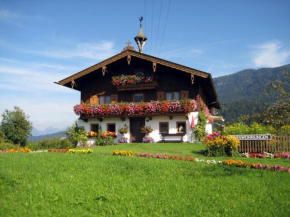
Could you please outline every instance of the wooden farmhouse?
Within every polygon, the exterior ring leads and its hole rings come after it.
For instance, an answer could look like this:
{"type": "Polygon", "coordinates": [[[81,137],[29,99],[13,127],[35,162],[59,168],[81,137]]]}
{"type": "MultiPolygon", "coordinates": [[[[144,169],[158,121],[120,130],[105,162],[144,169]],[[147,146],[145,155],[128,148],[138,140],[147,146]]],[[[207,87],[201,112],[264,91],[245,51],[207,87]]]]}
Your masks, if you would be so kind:
{"type": "MultiPolygon", "coordinates": [[[[147,38],[143,33],[141,24],[138,35],[134,38],[139,48],[139,52],[132,47],[129,42],[122,52],[62,80],[57,83],[61,85],[80,91],[81,95],[79,104],[74,107],[74,111],[79,116],[78,125],[84,128],[86,132],[94,131],[98,133],[98,128],[101,127],[103,131],[109,131],[116,132],[117,136],[113,141],[117,142],[119,138],[124,137],[128,138],[128,142],[141,142],[145,134],[141,132],[141,127],[148,126],[154,130],[148,136],[153,138],[154,142],[159,142],[163,140],[181,140],[185,142],[191,142],[195,140],[191,130],[197,123],[198,112],[202,109],[207,108],[213,115],[216,107],[219,110],[220,106],[211,75],[208,73],[142,53],[143,47],[147,38]],[[117,130],[126,126],[129,128],[129,132],[122,135],[117,130]]],[[[208,122],[206,129],[210,134],[212,131],[212,127],[208,122]]],[[[92,145],[95,141],[91,139],[89,141],[92,145]]]]}

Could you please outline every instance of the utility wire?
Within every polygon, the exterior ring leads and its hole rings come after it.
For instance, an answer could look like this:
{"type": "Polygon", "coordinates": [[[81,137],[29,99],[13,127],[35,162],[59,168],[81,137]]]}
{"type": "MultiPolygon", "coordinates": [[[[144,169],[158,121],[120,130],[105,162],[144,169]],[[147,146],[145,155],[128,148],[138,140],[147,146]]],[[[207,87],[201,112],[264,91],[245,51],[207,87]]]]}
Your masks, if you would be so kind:
{"type": "Polygon", "coordinates": [[[150,43],[150,53],[151,55],[151,50],[153,43],[152,33],[153,31],[153,21],[154,7],[154,0],[153,0],[152,5],[152,12],[151,27],[151,32],[150,36],[152,41],[152,43],[150,43]]]}
{"type": "Polygon", "coordinates": [[[157,37],[155,45],[155,56],[156,54],[157,44],[158,40],[159,32],[160,21],[162,9],[162,0],[161,1],[160,11],[159,14],[159,18],[157,32],[157,37]]]}
{"type": "Polygon", "coordinates": [[[146,17],[147,19],[146,12],[146,0],[144,0],[144,6],[145,14],[144,12],[145,16],[145,25],[144,32],[146,36],[146,29],[147,31],[146,24],[146,17]]]}
{"type": "Polygon", "coordinates": [[[163,43],[163,41],[165,33],[167,22],[170,8],[171,0],[169,0],[169,3],[166,17],[164,29],[162,37],[161,42],[160,48],[158,56],[160,55],[163,43]]]}

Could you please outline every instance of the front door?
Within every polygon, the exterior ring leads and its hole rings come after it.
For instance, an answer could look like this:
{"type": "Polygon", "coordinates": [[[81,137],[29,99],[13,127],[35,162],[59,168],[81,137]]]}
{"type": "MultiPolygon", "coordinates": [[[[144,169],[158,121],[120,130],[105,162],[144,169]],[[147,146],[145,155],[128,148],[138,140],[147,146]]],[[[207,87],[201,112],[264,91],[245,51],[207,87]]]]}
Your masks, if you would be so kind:
{"type": "Polygon", "coordinates": [[[130,118],[130,130],[131,138],[131,142],[134,143],[142,142],[144,136],[145,135],[141,133],[141,127],[144,126],[145,126],[145,118],[130,118]]]}

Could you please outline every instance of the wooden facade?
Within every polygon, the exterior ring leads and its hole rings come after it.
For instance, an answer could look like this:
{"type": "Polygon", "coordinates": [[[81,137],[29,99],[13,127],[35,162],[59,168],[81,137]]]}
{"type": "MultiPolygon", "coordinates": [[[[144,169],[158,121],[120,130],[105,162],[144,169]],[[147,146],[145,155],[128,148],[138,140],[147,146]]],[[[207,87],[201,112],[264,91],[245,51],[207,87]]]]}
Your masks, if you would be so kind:
{"type": "Polygon", "coordinates": [[[166,94],[178,92],[181,100],[188,98],[197,100],[199,110],[201,106],[207,106],[209,109],[220,108],[217,95],[213,83],[212,79],[210,74],[183,66],[167,61],[131,50],[125,50],[119,54],[80,72],[58,82],[58,84],[81,91],[81,103],[99,104],[101,99],[105,102],[106,97],[110,97],[110,102],[134,102],[134,96],[137,94],[144,96],[142,101],[146,102],[166,99],[166,94]],[[133,75],[140,71],[146,76],[153,76],[153,82],[140,84],[119,86],[115,86],[111,83],[112,76],[123,75],[133,75]]]}

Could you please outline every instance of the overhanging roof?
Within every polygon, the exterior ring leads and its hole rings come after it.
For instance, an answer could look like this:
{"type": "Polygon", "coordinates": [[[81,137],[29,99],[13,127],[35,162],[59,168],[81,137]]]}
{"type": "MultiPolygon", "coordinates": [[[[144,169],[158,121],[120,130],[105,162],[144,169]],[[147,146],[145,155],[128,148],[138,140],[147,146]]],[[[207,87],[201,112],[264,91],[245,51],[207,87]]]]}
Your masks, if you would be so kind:
{"type": "Polygon", "coordinates": [[[178,64],[149,55],[137,52],[133,50],[128,49],[123,51],[122,52],[103,61],[90,67],[70,76],[64,79],[59,81],[57,84],[65,86],[69,86],[69,83],[74,83],[76,79],[80,78],[89,74],[93,72],[119,60],[123,58],[134,57],[152,62],[157,64],[157,68],[158,68],[158,64],[194,75],[206,79],[208,83],[209,81],[211,87],[209,87],[214,94],[216,99],[216,101],[212,103],[212,105],[216,105],[217,108],[221,108],[220,107],[218,100],[216,91],[213,82],[213,78],[212,80],[211,74],[198,70],[191,68],[178,64]]]}
{"type": "Polygon", "coordinates": [[[131,56],[146,60],[162,65],[179,70],[185,72],[199,76],[205,78],[209,78],[210,74],[194,69],[184,66],[168,61],[155,57],[141,53],[134,51],[130,50],[126,50],[118,54],[103,61],[88,68],[79,72],[60,81],[59,82],[60,85],[65,85],[70,82],[86,75],[92,72],[110,64],[116,61],[126,57],[130,55],[131,56]]]}

